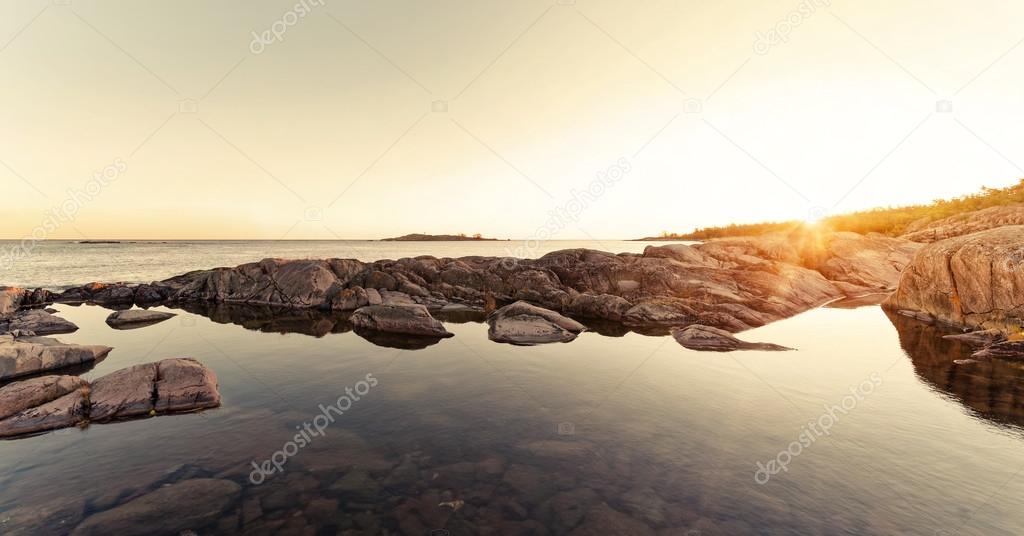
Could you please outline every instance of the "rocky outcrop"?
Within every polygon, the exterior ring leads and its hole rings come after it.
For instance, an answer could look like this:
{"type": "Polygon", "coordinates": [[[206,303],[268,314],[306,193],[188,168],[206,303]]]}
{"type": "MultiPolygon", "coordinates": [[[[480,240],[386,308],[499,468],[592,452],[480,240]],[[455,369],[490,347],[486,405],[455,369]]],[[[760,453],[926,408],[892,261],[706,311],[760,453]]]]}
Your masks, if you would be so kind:
{"type": "Polygon", "coordinates": [[[105,358],[112,348],[104,346],[86,346],[63,343],[55,339],[40,337],[18,337],[9,334],[0,336],[0,382],[24,376],[57,370],[62,368],[94,362],[105,358]]]}
{"type": "Polygon", "coordinates": [[[218,479],[190,479],[164,487],[114,508],[88,517],[71,532],[71,536],[95,536],[113,534],[129,536],[195,534],[215,522],[228,508],[239,500],[242,488],[234,482],[218,479]]]}
{"type": "Polygon", "coordinates": [[[1018,341],[1006,341],[994,344],[983,349],[973,354],[971,358],[978,359],[991,359],[1024,360],[1024,341],[1016,340],[1018,341]]]}
{"type": "Polygon", "coordinates": [[[671,332],[675,340],[682,346],[692,350],[703,351],[728,352],[739,350],[774,351],[788,351],[793,349],[774,344],[766,343],[752,343],[740,340],[727,331],[711,327],[699,325],[691,325],[684,328],[675,329],[671,332]]]}
{"type": "Polygon", "coordinates": [[[557,342],[570,342],[586,329],[582,324],[560,314],[522,301],[519,301],[492,312],[487,319],[489,326],[488,336],[492,341],[520,345],[533,345],[557,342]]]}
{"type": "Polygon", "coordinates": [[[930,243],[1006,226],[1024,225],[1024,204],[999,206],[962,214],[932,222],[924,222],[911,226],[902,238],[916,242],[930,243]]]}
{"type": "Polygon", "coordinates": [[[117,311],[107,317],[106,322],[108,325],[116,329],[133,329],[147,326],[155,324],[176,316],[174,313],[161,312],[157,311],[137,309],[117,311]]]}
{"type": "Polygon", "coordinates": [[[874,235],[796,231],[756,237],[715,240],[703,244],[650,247],[642,254],[616,254],[584,249],[558,251],[533,260],[489,257],[438,258],[427,256],[365,263],[350,259],[296,260],[269,259],[236,267],[198,271],[141,287],[93,284],[67,290],[55,298],[59,301],[89,302],[118,306],[130,304],[209,302],[350,311],[377,305],[416,304],[435,309],[454,302],[481,307],[489,298],[504,304],[523,300],[556,312],[641,327],[701,324],[738,332],[797,314],[835,299],[894,289],[900,272],[920,245],[904,240],[874,235]]]}
{"type": "Polygon", "coordinates": [[[1007,335],[1016,335],[1022,332],[1021,320],[1024,316],[1024,226],[1009,226],[954,238],[931,244],[922,249],[901,278],[898,289],[884,304],[887,308],[961,328],[976,329],[995,329],[1007,335]]]}
{"type": "Polygon", "coordinates": [[[14,313],[4,320],[0,320],[0,333],[20,331],[26,333],[30,332],[36,335],[46,335],[71,333],[78,330],[78,326],[67,320],[54,315],[43,309],[26,309],[14,313]]]}
{"type": "Polygon", "coordinates": [[[126,368],[95,380],[92,384],[73,376],[48,376],[14,382],[0,388],[0,437],[14,437],[74,426],[86,422],[97,423],[169,413],[177,413],[217,407],[221,402],[216,375],[211,370],[194,360],[185,358],[165,360],[126,368]]]}
{"type": "Polygon", "coordinates": [[[350,321],[355,327],[375,331],[425,337],[444,338],[454,336],[445,329],[442,323],[432,317],[425,306],[414,304],[381,304],[383,305],[368,306],[358,309],[352,314],[350,321]]]}

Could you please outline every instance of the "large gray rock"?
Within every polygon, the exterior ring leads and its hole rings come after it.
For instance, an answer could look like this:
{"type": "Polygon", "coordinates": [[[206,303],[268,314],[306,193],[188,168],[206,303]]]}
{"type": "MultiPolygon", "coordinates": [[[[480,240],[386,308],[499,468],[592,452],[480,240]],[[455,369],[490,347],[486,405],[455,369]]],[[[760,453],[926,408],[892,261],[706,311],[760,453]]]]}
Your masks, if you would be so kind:
{"type": "Polygon", "coordinates": [[[441,338],[454,336],[447,331],[441,322],[433,318],[425,307],[421,305],[383,305],[367,306],[356,310],[349,319],[355,327],[376,331],[409,335],[441,338]]]}
{"type": "Polygon", "coordinates": [[[108,325],[116,329],[133,329],[147,326],[155,324],[176,316],[174,313],[137,309],[116,311],[107,317],[106,322],[108,325]]]}
{"type": "Polygon", "coordinates": [[[133,366],[119,370],[95,380],[92,385],[90,419],[97,422],[149,415],[154,411],[158,413],[190,411],[220,406],[221,398],[218,389],[218,381],[214,372],[193,359],[180,358],[133,366]]]}
{"type": "Polygon", "coordinates": [[[893,310],[910,312],[921,318],[931,318],[942,323],[976,330],[995,329],[1007,335],[1015,335],[1021,332],[1024,315],[1024,226],[1009,226],[944,240],[924,247],[903,274],[898,289],[885,303],[886,307],[893,310]]]}
{"type": "Polygon", "coordinates": [[[711,327],[699,325],[692,325],[684,328],[677,328],[672,331],[672,335],[679,344],[689,349],[703,351],[729,352],[739,350],[774,351],[787,351],[792,349],[774,344],[766,343],[752,343],[740,340],[727,331],[711,327]]]}
{"type": "Polygon", "coordinates": [[[76,527],[70,534],[74,536],[103,536],[108,535],[129,536],[178,536],[186,531],[207,534],[202,529],[216,522],[225,511],[239,500],[241,488],[238,484],[227,480],[211,479],[190,479],[164,487],[112,509],[92,515],[76,527]]]}
{"type": "Polygon", "coordinates": [[[52,314],[42,309],[28,309],[19,311],[13,314],[6,320],[0,320],[0,332],[12,332],[16,331],[31,332],[38,336],[71,333],[79,330],[78,326],[67,320],[52,314]]]}
{"type": "Polygon", "coordinates": [[[12,335],[0,335],[0,381],[7,380],[23,376],[61,369],[66,367],[90,363],[104,359],[113,348],[103,346],[86,346],[62,343],[56,339],[40,337],[16,338],[12,335]]]}
{"type": "Polygon", "coordinates": [[[559,342],[570,342],[586,329],[582,324],[553,311],[532,305],[521,300],[512,304],[493,311],[487,318],[489,326],[488,336],[492,341],[520,345],[532,345],[559,342]]]}

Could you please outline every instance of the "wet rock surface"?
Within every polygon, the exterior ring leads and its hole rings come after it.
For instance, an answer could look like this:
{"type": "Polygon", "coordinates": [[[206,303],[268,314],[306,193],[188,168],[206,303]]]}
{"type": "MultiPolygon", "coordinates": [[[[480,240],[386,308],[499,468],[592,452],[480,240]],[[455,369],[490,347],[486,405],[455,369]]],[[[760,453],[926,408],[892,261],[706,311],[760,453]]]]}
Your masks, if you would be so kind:
{"type": "Polygon", "coordinates": [[[727,331],[702,325],[693,325],[673,330],[672,335],[679,344],[689,349],[700,351],[727,352],[740,350],[763,351],[789,351],[794,349],[770,343],[753,343],[740,340],[727,331]]]}
{"type": "Polygon", "coordinates": [[[978,359],[1003,359],[1024,361],[1024,341],[1007,341],[991,345],[973,354],[971,358],[978,359]]]}
{"type": "Polygon", "coordinates": [[[559,342],[568,342],[574,340],[578,334],[586,330],[585,326],[576,321],[549,310],[520,301],[493,311],[487,318],[489,326],[488,336],[492,341],[523,345],[532,345],[559,342]]]}
{"type": "Polygon", "coordinates": [[[107,317],[106,323],[116,329],[134,329],[149,326],[166,320],[175,316],[173,313],[136,309],[116,311],[107,317]]]}

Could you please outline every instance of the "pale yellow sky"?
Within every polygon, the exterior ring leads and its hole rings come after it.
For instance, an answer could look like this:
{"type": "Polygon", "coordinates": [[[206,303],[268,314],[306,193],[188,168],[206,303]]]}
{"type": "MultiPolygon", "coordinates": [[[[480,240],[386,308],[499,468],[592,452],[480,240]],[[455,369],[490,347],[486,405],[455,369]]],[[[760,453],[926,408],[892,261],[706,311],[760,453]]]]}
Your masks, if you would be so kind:
{"type": "Polygon", "coordinates": [[[563,0],[363,1],[201,1],[1,0],[0,10],[0,179],[6,199],[0,238],[377,238],[413,232],[477,232],[505,238],[530,238],[562,213],[552,238],[629,238],[705,225],[791,218],[952,196],[1024,178],[1024,148],[1017,131],[1024,116],[1023,2],[1015,1],[650,1],[563,0]],[[603,195],[579,200],[604,171],[628,169],[619,179],[602,181],[603,195]],[[281,38],[253,44],[253,35],[276,30],[281,38]],[[93,179],[106,168],[112,179],[93,179]]]}

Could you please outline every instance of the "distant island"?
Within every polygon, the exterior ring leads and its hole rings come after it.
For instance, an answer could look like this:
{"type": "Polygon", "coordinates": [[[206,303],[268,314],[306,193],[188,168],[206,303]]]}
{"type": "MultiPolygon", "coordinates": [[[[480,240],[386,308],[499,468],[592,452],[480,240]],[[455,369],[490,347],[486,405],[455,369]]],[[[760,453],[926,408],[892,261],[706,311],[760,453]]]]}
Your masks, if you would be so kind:
{"type": "Polygon", "coordinates": [[[106,240],[84,240],[77,243],[82,244],[120,244],[120,241],[106,240]]]}
{"type": "Polygon", "coordinates": [[[410,234],[398,237],[381,239],[384,241],[408,241],[412,242],[427,241],[496,241],[500,239],[482,237],[479,233],[472,235],[468,235],[462,233],[455,235],[441,235],[419,234],[410,234]]]}
{"type": "MultiPolygon", "coordinates": [[[[862,234],[877,233],[893,237],[915,232],[927,224],[947,218],[982,210],[1024,203],[1024,179],[1017,184],[1004,188],[984,188],[977,193],[946,200],[937,200],[929,204],[900,207],[889,207],[825,217],[813,225],[832,231],[849,231],[862,234]]],[[[789,232],[809,224],[803,221],[794,221],[756,223],[752,224],[733,224],[726,226],[701,228],[689,233],[663,231],[661,235],[639,239],[639,241],[693,241],[742,236],[758,236],[778,232],[789,232]]]]}

